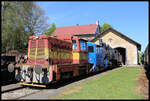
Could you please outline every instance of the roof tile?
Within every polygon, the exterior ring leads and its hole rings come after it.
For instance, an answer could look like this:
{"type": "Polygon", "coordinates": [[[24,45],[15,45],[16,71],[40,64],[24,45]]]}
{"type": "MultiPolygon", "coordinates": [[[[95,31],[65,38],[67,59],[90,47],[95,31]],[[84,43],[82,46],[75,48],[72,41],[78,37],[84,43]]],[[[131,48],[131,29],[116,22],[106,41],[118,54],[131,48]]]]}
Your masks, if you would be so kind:
{"type": "Polygon", "coordinates": [[[73,35],[88,34],[95,34],[96,30],[98,26],[97,24],[89,24],[87,25],[83,25],[69,26],[61,27],[57,27],[53,34],[53,36],[58,36],[69,35],[73,35]]]}

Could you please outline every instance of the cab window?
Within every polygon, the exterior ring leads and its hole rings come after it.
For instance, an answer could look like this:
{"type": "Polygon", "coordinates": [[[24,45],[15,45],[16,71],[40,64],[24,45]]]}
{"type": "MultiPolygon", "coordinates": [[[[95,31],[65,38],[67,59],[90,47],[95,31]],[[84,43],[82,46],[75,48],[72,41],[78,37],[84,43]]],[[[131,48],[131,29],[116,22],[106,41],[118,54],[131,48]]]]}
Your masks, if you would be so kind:
{"type": "Polygon", "coordinates": [[[88,52],[94,52],[94,50],[93,46],[88,46],[88,52]]]}
{"type": "Polygon", "coordinates": [[[76,40],[72,40],[72,43],[73,47],[72,45],[73,50],[76,50],[77,49],[77,45],[76,40]]]}
{"type": "Polygon", "coordinates": [[[81,51],[86,51],[87,50],[86,47],[87,44],[86,43],[84,40],[80,40],[80,47],[81,51]]]}

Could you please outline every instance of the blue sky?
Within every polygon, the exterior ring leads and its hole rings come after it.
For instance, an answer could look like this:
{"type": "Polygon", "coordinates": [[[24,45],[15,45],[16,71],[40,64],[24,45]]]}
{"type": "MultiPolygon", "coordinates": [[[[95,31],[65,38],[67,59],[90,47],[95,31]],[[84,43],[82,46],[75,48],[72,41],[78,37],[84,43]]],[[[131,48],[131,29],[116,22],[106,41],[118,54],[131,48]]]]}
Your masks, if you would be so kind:
{"type": "Polygon", "coordinates": [[[128,37],[141,44],[142,48],[141,49],[142,53],[144,51],[148,43],[148,23],[148,2],[99,2],[73,2],[74,1],[70,2],[51,2],[46,1],[44,2],[37,2],[37,3],[41,8],[45,10],[46,16],[50,17],[49,18],[48,23],[50,25],[54,22],[56,26],[56,27],[71,26],[78,24],[80,25],[91,24],[95,24],[98,19],[101,26],[102,25],[105,23],[105,22],[111,25],[112,27],[128,37]]]}

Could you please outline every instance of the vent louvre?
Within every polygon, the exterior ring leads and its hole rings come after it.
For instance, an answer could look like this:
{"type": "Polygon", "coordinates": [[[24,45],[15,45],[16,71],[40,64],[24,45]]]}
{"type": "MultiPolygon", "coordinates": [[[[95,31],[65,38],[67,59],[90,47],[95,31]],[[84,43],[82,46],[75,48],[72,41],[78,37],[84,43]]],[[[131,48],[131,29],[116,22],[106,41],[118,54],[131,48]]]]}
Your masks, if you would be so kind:
{"type": "Polygon", "coordinates": [[[40,58],[44,58],[45,57],[44,50],[44,40],[38,40],[38,44],[37,53],[37,58],[39,59],[40,58]]]}
{"type": "MultiPolygon", "coordinates": [[[[36,58],[39,59],[40,58],[44,58],[45,57],[44,50],[44,40],[38,40],[38,46],[37,50],[37,54],[36,58]]],[[[30,55],[29,53],[30,58],[35,58],[36,48],[36,43],[37,41],[35,40],[31,40],[31,42],[30,55]]]]}
{"type": "Polygon", "coordinates": [[[33,58],[34,58],[35,54],[36,41],[35,40],[31,40],[31,45],[30,52],[29,56],[33,58]]]}

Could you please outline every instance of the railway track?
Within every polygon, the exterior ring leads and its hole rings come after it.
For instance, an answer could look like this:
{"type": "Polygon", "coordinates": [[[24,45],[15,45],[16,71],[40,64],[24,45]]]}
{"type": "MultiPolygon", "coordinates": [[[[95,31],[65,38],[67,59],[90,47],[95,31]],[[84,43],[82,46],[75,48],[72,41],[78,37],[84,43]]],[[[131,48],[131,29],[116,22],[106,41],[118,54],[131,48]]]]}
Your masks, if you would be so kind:
{"type": "Polygon", "coordinates": [[[32,95],[38,93],[39,93],[44,90],[37,90],[39,91],[34,91],[30,93],[20,96],[14,99],[17,100],[23,98],[27,96],[32,95]]]}
{"type": "Polygon", "coordinates": [[[16,85],[11,85],[11,88],[9,84],[9,86],[7,86],[7,90],[5,86],[5,90],[3,86],[2,89],[3,87],[2,92],[2,99],[12,99],[16,100],[30,95],[35,94],[42,91],[42,89],[36,89],[38,88],[34,89],[36,88],[23,87],[18,84],[14,84],[16,85]]]}
{"type": "Polygon", "coordinates": [[[24,87],[19,85],[19,83],[15,84],[9,84],[11,85],[2,86],[2,88],[1,92],[4,93],[12,91],[19,89],[25,88],[24,87]]]}

